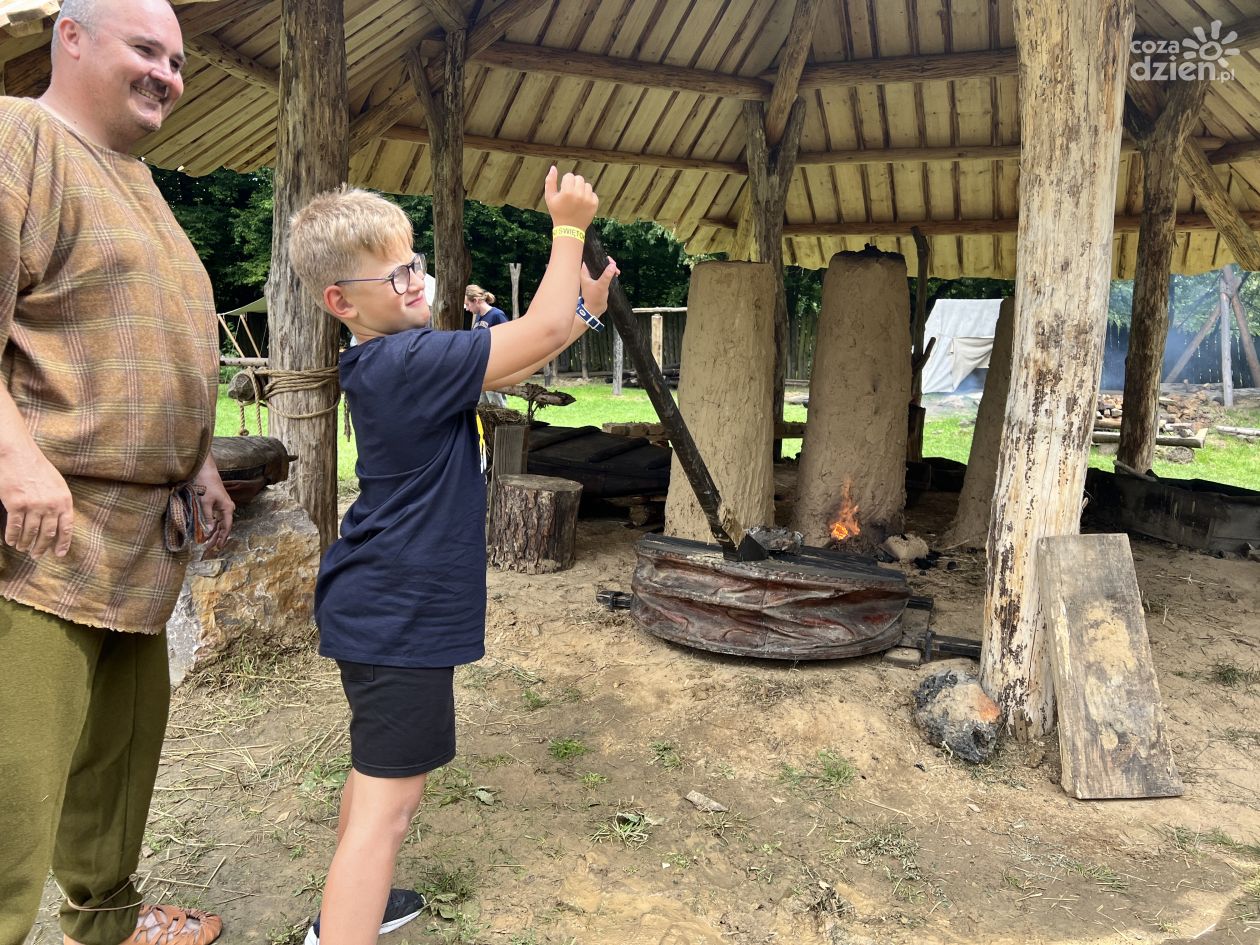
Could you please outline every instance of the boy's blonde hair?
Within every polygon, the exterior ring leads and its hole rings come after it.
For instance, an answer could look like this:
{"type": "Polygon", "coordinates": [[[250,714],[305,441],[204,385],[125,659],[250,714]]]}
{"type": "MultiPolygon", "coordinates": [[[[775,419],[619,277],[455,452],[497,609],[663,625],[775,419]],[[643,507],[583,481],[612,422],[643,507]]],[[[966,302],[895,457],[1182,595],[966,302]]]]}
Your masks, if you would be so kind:
{"type": "Polygon", "coordinates": [[[342,279],[353,278],[362,253],[381,255],[405,248],[409,253],[413,245],[413,229],[410,221],[400,207],[375,193],[345,186],[319,194],[293,216],[290,222],[290,251],[291,263],[303,286],[322,306],[324,289],[342,279]]]}

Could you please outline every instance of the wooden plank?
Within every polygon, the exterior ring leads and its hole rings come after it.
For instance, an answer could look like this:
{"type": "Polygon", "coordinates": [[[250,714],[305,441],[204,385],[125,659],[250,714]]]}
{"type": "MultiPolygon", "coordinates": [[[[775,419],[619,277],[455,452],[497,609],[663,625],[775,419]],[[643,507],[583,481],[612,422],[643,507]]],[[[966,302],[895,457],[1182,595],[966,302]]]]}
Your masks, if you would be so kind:
{"type": "Polygon", "coordinates": [[[767,108],[765,122],[767,142],[771,148],[777,146],[782,139],[787,125],[789,110],[797,98],[799,81],[809,52],[813,31],[822,5],[821,0],[797,0],[787,39],[779,58],[779,63],[773,88],[767,108]]]}
{"type": "Polygon", "coordinates": [[[185,5],[176,9],[177,16],[186,43],[191,38],[214,32],[230,25],[271,4],[275,0],[220,0],[220,2],[185,5]]]}
{"type": "Polygon", "coordinates": [[[1038,572],[1058,705],[1058,726],[1061,751],[1061,787],[1079,799],[1137,798],[1179,796],[1184,792],[1166,734],[1161,697],[1151,655],[1139,589],[1127,534],[1101,534],[1049,537],[1038,540],[1038,572]]]}
{"type": "Polygon", "coordinates": [[[278,71],[256,61],[211,35],[207,34],[195,38],[187,39],[185,45],[187,52],[233,76],[247,82],[272,91],[278,91],[279,75],[278,71]]]}

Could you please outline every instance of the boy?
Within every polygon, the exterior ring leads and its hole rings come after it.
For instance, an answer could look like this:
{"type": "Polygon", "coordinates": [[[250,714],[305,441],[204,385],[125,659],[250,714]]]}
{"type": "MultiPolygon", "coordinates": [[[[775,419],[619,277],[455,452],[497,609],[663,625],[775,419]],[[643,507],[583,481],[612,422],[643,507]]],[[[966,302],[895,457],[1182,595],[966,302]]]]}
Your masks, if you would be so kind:
{"type": "Polygon", "coordinates": [[[401,209],[373,193],[344,189],[319,195],[291,223],[291,260],[303,285],[329,313],[347,325],[359,343],[340,355],[340,381],[352,411],[358,445],[360,494],[343,519],[340,538],[324,556],[315,592],[321,654],[337,660],[350,709],[352,771],[342,792],[337,845],[325,886],[322,909],[307,937],[307,945],[367,945],[420,914],[425,900],[410,890],[389,889],[395,860],[423,794],[427,773],[455,757],[453,667],[484,655],[485,575],[485,491],[479,468],[475,407],[481,391],[522,381],[575,340],[604,311],[615,263],[594,281],[581,265],[582,241],[599,202],[583,178],[566,173],[560,182],[552,166],[543,191],[555,227],[549,265],[525,317],[484,331],[439,332],[428,330],[429,312],[424,292],[424,256],[413,255],[411,225],[401,209]],[[587,305],[578,304],[579,284],[587,305]]]}

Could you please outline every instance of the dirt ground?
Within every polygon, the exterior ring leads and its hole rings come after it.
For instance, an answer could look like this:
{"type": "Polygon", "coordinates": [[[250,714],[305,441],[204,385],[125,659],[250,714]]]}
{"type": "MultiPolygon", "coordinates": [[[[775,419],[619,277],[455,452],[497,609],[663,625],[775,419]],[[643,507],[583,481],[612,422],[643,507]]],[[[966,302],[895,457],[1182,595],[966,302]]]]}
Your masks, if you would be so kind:
{"type": "MultiPolygon", "coordinates": [[[[1134,550],[1171,739],[1187,791],[1182,798],[1136,802],[1080,802],[1058,786],[1058,744],[1005,745],[992,762],[972,767],[925,743],[910,719],[911,692],[923,674],[874,658],[792,665],[711,655],[659,641],[595,601],[597,588],[628,589],[638,531],[613,520],[583,520],[574,569],[546,577],[491,572],[487,659],[457,672],[460,757],[433,778],[395,878],[429,893],[435,911],[382,940],[388,945],[443,942],[476,945],[779,945],[783,943],[1260,943],[1260,564],[1198,555],[1135,538],[1134,550]],[[683,798],[697,790],[730,809],[702,814],[683,798]]],[[[309,650],[234,659],[178,689],[141,869],[149,896],[198,905],[224,915],[227,942],[298,943],[315,909],[333,844],[338,790],[347,769],[346,710],[333,667],[309,650]]],[[[935,626],[943,633],[978,636],[984,556],[961,553],[908,577],[915,593],[935,597],[935,626]]],[[[912,514],[912,529],[926,535],[945,528],[953,496],[929,495],[912,514]]],[[[51,889],[34,942],[58,942],[51,889]]]]}

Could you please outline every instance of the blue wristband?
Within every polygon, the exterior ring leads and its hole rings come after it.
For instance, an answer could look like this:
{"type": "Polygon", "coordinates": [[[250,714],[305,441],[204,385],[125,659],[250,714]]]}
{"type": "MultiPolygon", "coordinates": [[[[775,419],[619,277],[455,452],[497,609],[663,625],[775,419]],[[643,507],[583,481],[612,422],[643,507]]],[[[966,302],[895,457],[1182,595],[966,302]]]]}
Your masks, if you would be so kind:
{"type": "Polygon", "coordinates": [[[585,307],[583,298],[579,296],[576,309],[576,314],[587,324],[589,328],[597,332],[603,331],[604,327],[603,323],[595,316],[590,313],[585,307]]]}

